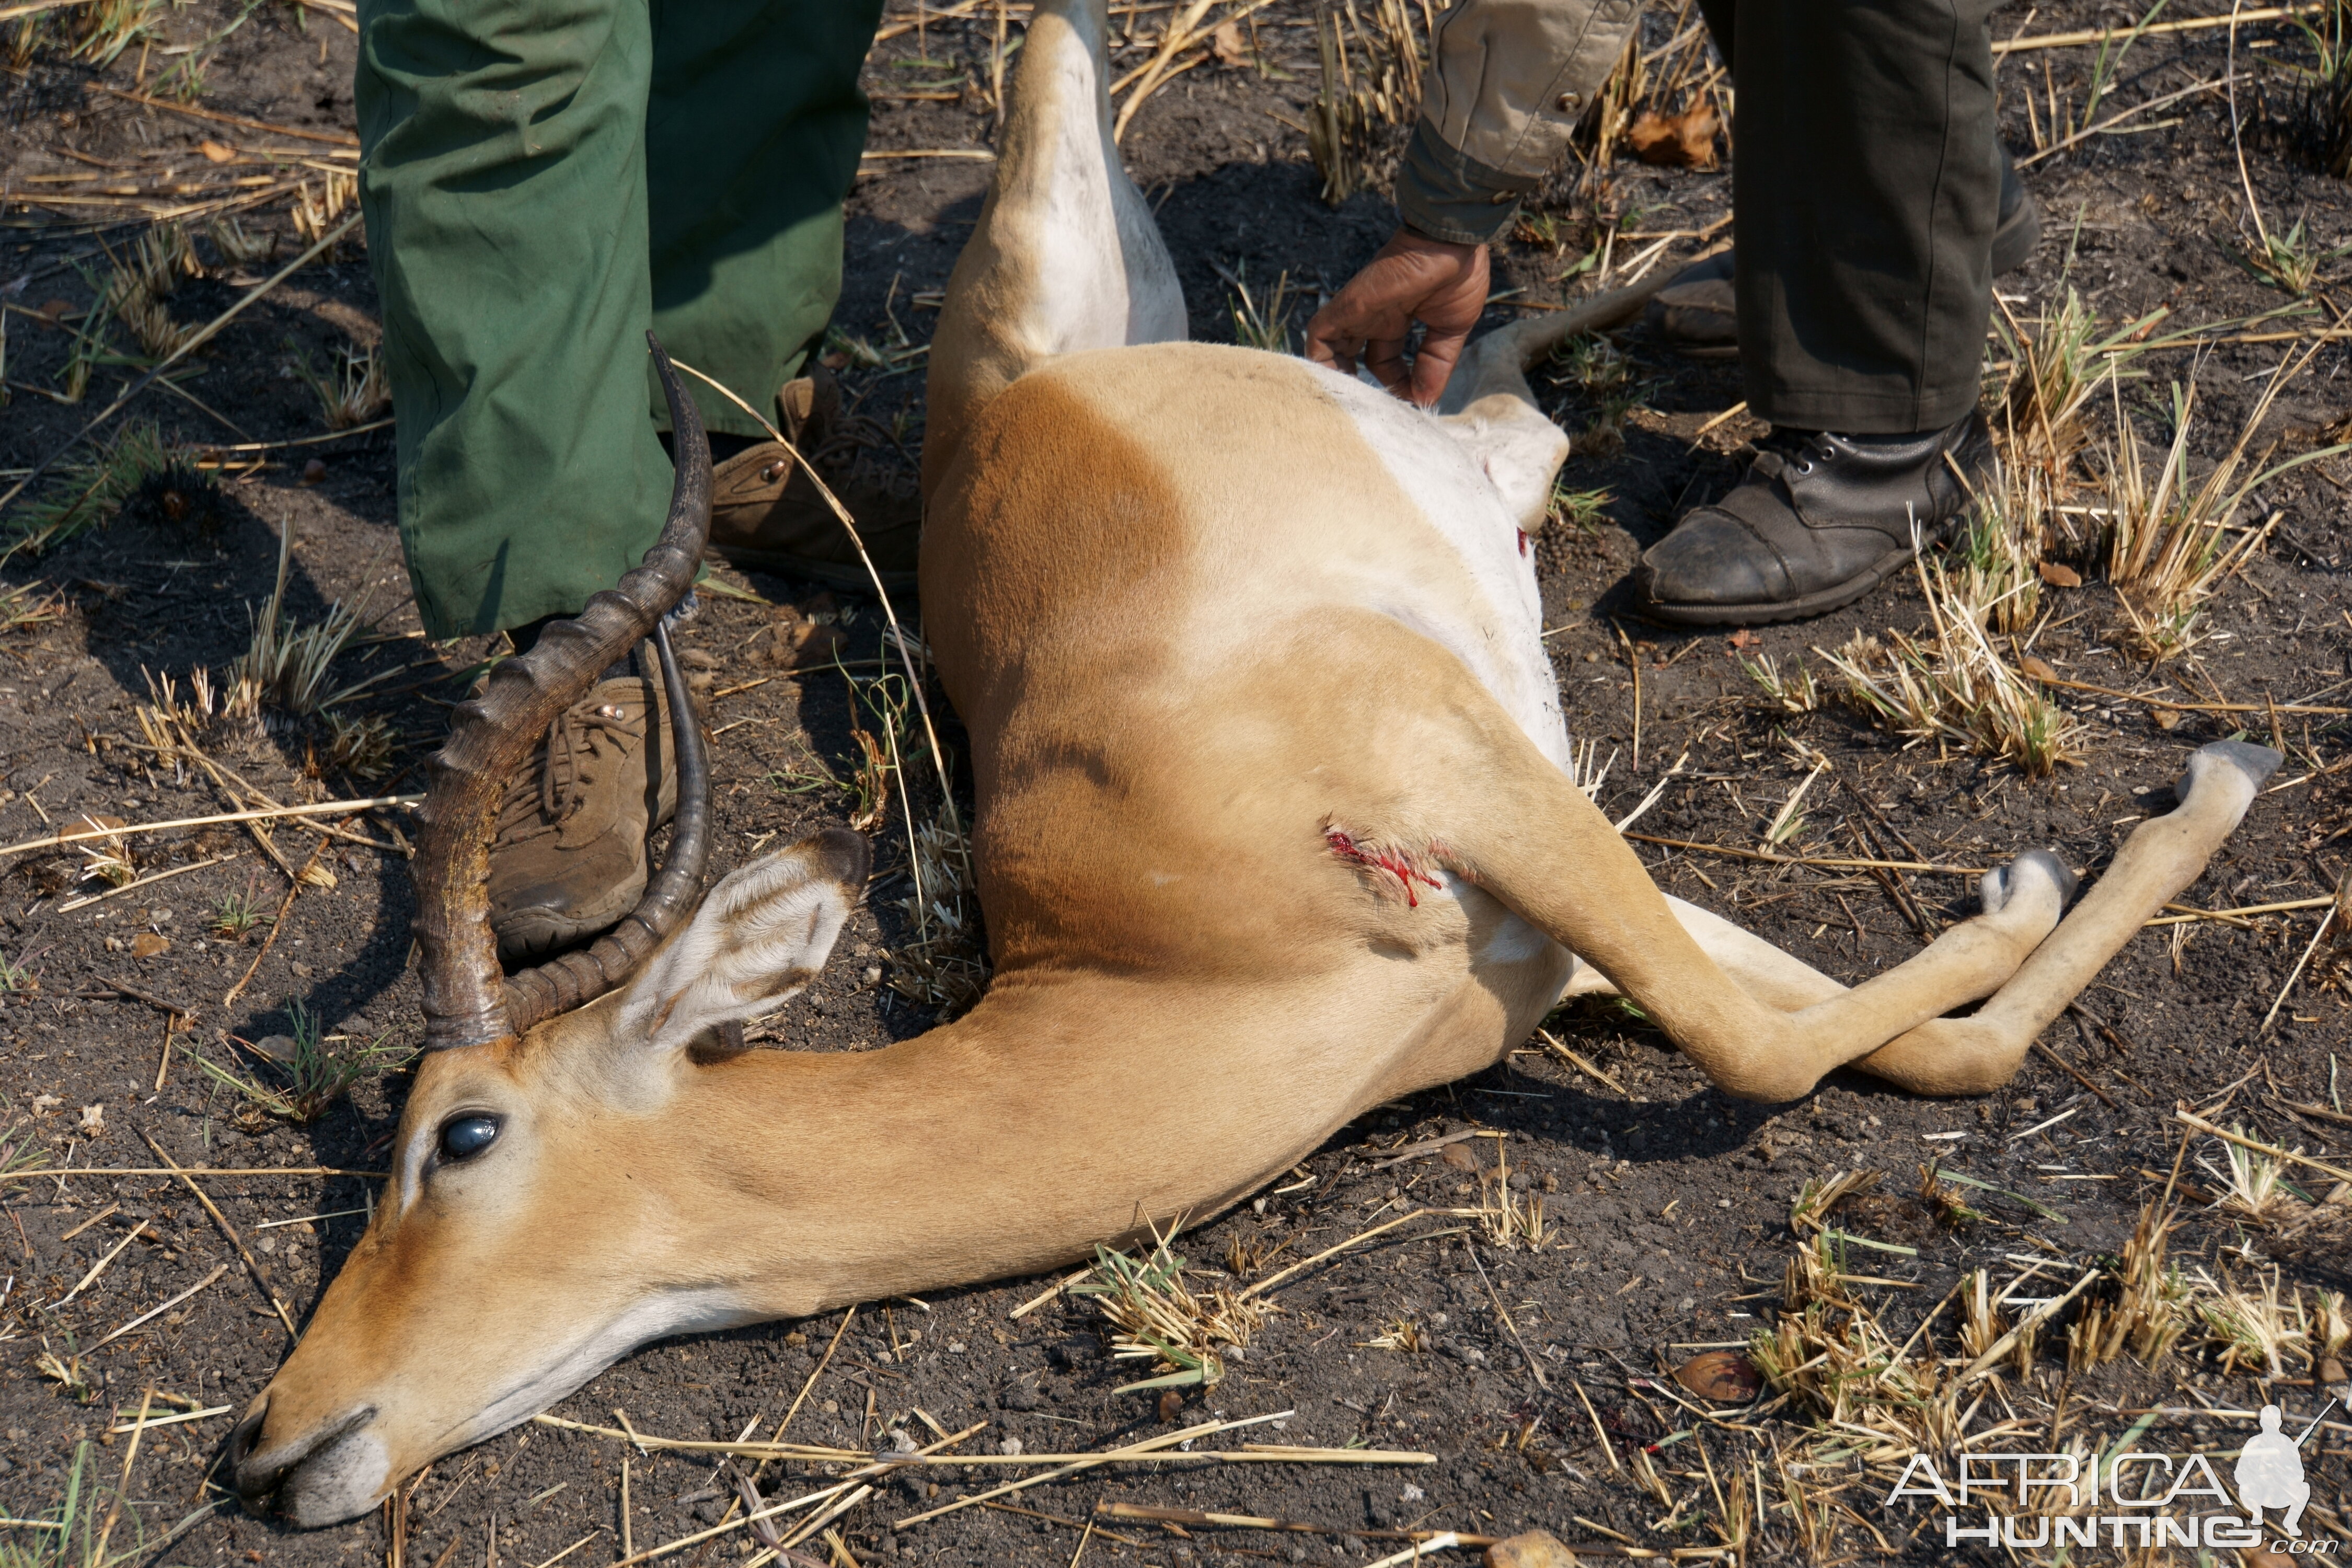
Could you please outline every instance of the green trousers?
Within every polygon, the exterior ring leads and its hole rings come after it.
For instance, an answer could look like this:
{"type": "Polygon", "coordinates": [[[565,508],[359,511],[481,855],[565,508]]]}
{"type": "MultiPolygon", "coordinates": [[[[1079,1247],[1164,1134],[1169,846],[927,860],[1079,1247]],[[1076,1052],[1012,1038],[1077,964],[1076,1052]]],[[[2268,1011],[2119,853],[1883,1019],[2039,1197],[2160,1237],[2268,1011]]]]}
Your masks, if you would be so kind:
{"type": "MultiPolygon", "coordinates": [[[[863,148],[868,108],[856,79],[878,18],[881,0],[360,0],[362,47],[354,87],[363,151],[360,181],[396,416],[401,535],[425,627],[435,637],[487,633],[573,611],[635,564],[659,531],[672,479],[644,333],[772,419],[775,395],[820,338],[839,293],[845,198],[863,148]]],[[[709,428],[759,436],[757,421],[689,376],[709,428]]]]}
{"type": "Polygon", "coordinates": [[[1998,219],[2000,174],[1990,23],[1992,0],[1700,0],[1718,49],[1731,67],[1736,88],[1734,190],[1738,328],[1748,405],[1774,425],[1858,434],[1897,434],[1948,427],[1977,405],[1991,300],[1990,247],[1998,219]]]}

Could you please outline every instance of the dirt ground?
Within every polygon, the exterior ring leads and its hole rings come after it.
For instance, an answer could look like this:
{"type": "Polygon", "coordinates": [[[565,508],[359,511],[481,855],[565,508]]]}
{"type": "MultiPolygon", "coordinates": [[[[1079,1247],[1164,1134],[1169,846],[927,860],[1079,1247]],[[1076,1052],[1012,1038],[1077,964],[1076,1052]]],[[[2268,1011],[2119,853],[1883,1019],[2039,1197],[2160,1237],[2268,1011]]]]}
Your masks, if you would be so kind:
{"type": "MultiPolygon", "coordinates": [[[[1183,1237],[1199,1285],[1239,1287],[1416,1205],[1458,1207],[1503,1190],[1543,1203],[1542,1245],[1497,1246],[1463,1219],[1403,1226],[1271,1291],[1280,1310],[1206,1392],[1123,1394],[1097,1308],[1028,1279],[879,1304],[842,1315],[660,1342],[629,1354],[551,1414],[691,1440],[769,1433],[806,1388],[789,1437],[866,1449],[987,1423],[965,1452],[1096,1450],[1201,1421],[1278,1414],[1274,1441],[1425,1453],[1415,1465],[1209,1465],[1093,1471],[896,1531],[892,1523],[998,1481],[995,1471],[901,1473],[843,1521],[836,1563],[1367,1563],[1400,1549],[1395,1530],[1549,1531],[1606,1556],[1663,1552],[1814,1562],[1949,1556],[1928,1513],[1881,1507],[1885,1474],[1799,1397],[1704,1407],[1662,1374],[1775,1325],[1801,1187],[1842,1171],[1883,1171],[1879,1192],[1840,1208],[1856,1292],[1895,1340],[1962,1357],[1954,1294],[1979,1268],[2032,1300],[2114,1259],[2183,1152],[2179,1107],[2324,1162],[2347,1162],[2346,968],[2326,945],[2288,985],[2347,865],[2352,616],[2342,500],[2352,457],[2326,457],[2258,487],[2242,515],[2281,522],[2212,605],[2203,643],[2155,669],[2125,655],[2086,526],[2030,651],[2063,679],[2159,702],[2063,689],[2082,758],[2047,779],[1884,731],[1840,702],[1789,712],[1744,675],[1738,653],[1813,664],[1856,632],[1921,628],[1927,608],[1907,576],[1824,620],[1731,638],[1646,624],[1630,612],[1626,570],[1685,506],[1730,485],[1751,437],[1735,366],[1681,361],[1641,326],[1619,334],[1617,384],[1557,370],[1545,394],[1577,442],[1563,485],[1607,495],[1537,542],[1543,601],[1571,731],[1613,760],[1600,804],[1621,816],[1682,764],[1634,831],[1658,880],[1849,982],[1885,967],[1973,905],[1969,879],[1759,858],[1793,789],[1826,763],[1773,855],[1979,867],[2042,843],[2095,876],[2200,742],[2242,732],[2289,759],[2184,906],[2306,906],[2151,929],[2128,946],[2000,1095],[1936,1103],[1843,1073],[1793,1106],[1734,1102],[1622,1010],[1573,1010],[1489,1072],[1364,1117],[1265,1194],[1183,1237]],[[1286,1518],[1323,1532],[1080,1523],[1108,1501],[1286,1518]],[[1962,1180],[1977,1220],[1954,1226],[1913,1194],[1927,1162],[1962,1180]]],[[[240,1235],[299,1326],[361,1232],[405,1089],[400,1069],[373,1071],[307,1125],[255,1112],[198,1060],[268,1077],[234,1046],[317,1026],[343,1050],[417,1040],[402,811],[314,831],[213,826],[123,839],[142,883],[100,900],[80,853],[19,853],[0,863],[0,1129],[50,1172],[0,1188],[0,1515],[56,1521],[78,1488],[70,1541],[0,1523],[0,1564],[89,1562],[145,1390],[189,1410],[242,1405],[287,1352],[289,1336],[223,1232],[240,1235]],[[261,1173],[205,1181],[221,1224],[170,1177],[62,1173],[158,1164],[143,1138],[181,1163],[261,1173]]],[[[100,526],[5,559],[0,657],[0,843],[32,839],[83,813],[142,822],[410,791],[486,646],[424,641],[398,555],[389,432],[333,438],[295,363],[374,341],[373,286],[357,234],[239,316],[175,395],[152,388],[125,414],[216,466],[149,483],[100,526]],[[322,725],[248,731],[215,752],[244,794],[141,750],[150,679],[222,670],[243,652],[291,529],[290,617],[362,602],[374,632],[333,668],[387,727],[381,758],[339,756],[322,725]]],[[[79,404],[56,402],[96,275],[168,205],[321,180],[351,144],[353,34],[333,11],[194,0],[101,68],[40,42],[0,80],[0,304],[6,306],[1,484],[50,456],[138,370],[101,360],[79,404]],[[136,99],[189,58],[209,62],[184,108],[136,99]]],[[[2244,187],[2223,92],[2195,90],[2030,163],[2045,238],[2001,297],[2029,324],[2074,289],[2107,331],[2166,307],[2164,331],[2257,316],[2295,302],[2243,259],[2261,247],[2246,197],[2320,260],[2310,309],[2148,353],[2117,394],[2152,452],[2169,434],[2170,385],[2195,385],[2199,464],[2226,450],[2273,368],[2341,310],[2352,194],[2323,172],[2294,71],[2312,64],[2311,38],[2275,18],[2238,31],[2244,187]]],[[[391,1515],[309,1533],[243,1510],[217,1484],[226,1416],[147,1431],[104,1555],[173,1563],[604,1563],[719,1522],[744,1468],[680,1452],[634,1453],[611,1437],[531,1423],[435,1465],[391,1515]]],[[[1197,338],[1232,340],[1234,283],[1297,285],[1293,326],[1385,237],[1392,211],[1377,193],[1325,205],[1303,138],[1317,77],[1310,8],[1287,0],[1255,14],[1241,65],[1205,60],[1157,92],[1125,142],[1179,265],[1197,338]]],[[[725,571],[682,640],[711,671],[719,874],[770,842],[852,817],[862,710],[842,676],[771,663],[774,605],[814,605],[811,584],[725,571]]],[[[853,195],[835,358],[874,468],[907,478],[921,440],[921,343],[990,171],[982,157],[875,159],[853,195]]],[[[2130,1357],[2071,1374],[2057,1324],[2030,1370],[1981,1385],[1975,1426],[2166,1447],[2233,1452],[2267,1399],[2298,1429],[2326,1405],[2319,1342],[2232,1365],[2201,1325],[2153,1370],[2130,1357]]],[[[1565,179],[1497,257],[1497,289],[1557,302],[1670,231],[1705,231],[1729,210],[1729,173],[1619,163],[1565,179]]],[[[2226,1146],[2198,1136],[2180,1164],[2172,1258],[2187,1273],[2300,1303],[2352,1287],[2337,1184],[2305,1165],[2266,1220],[2227,1210],[2226,1146]]],[[[875,151],[983,152],[994,14],[971,6],[877,45],[875,151]]],[[[886,984],[907,930],[904,880],[878,882],[823,978],[761,1034],[780,1047],[854,1050],[920,1033],[933,1015],[886,984]]],[[[2023,158],[2082,108],[2100,51],[2083,46],[2013,54],[2003,67],[2005,136],[2023,158]]],[[[2108,84],[2103,117],[2227,75],[2230,35],[2211,28],[2143,37],[2108,84]]],[[[2345,346],[2326,343],[2256,432],[2278,458],[2338,438],[2352,413],[2345,346]]],[[[188,279],[167,303],[179,323],[207,322],[299,250],[282,194],[241,216],[279,250],[188,279]]],[[[2304,1447],[2318,1536],[2346,1529],[2347,1425],[2340,1409],[2304,1447]]],[[[2132,24],[2114,5],[2011,5],[1997,36],[2132,24]]],[[[837,609],[854,658],[879,649],[877,612],[846,598],[837,609]]],[[[1138,1085],[1137,1119],[1185,1119],[1192,1089],[1138,1085]]],[[[880,870],[905,867],[904,823],[888,805],[874,828],[880,870]]],[[[665,1561],[732,1563],[753,1548],[737,1531],[665,1561]]],[[[816,1467],[771,1466],[760,1487],[805,1489],[816,1467]]]]}

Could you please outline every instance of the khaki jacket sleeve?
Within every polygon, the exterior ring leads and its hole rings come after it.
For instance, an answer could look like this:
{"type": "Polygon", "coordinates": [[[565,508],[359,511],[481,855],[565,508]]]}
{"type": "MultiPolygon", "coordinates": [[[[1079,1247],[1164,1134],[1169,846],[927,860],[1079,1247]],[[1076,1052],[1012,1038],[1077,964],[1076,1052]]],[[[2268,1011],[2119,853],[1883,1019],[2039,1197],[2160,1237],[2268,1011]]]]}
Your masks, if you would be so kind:
{"type": "Polygon", "coordinates": [[[1570,132],[1612,71],[1638,20],[1640,0],[1458,0],[1439,18],[1423,89],[1423,112],[1396,180],[1397,199],[1405,224],[1433,238],[1465,244],[1490,242],[1509,229],[1522,196],[1533,190],[1565,151],[1570,132]]]}

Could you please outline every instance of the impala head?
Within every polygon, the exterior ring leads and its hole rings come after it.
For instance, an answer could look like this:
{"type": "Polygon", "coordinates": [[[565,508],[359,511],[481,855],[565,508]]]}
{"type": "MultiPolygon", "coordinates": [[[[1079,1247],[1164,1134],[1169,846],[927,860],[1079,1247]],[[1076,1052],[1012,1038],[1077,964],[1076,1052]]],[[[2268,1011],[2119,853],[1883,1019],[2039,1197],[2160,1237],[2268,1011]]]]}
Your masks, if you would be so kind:
{"type": "Polygon", "coordinates": [[[684,1277],[664,1247],[677,1233],[667,1174],[690,1162],[697,1081],[728,1054],[727,1026],[772,1005],[812,979],[864,888],[870,853],[858,835],[829,830],[730,875],[695,913],[709,848],[709,783],[699,729],[659,621],[689,591],[709,523],[710,466],[699,419],[656,343],[654,352],[677,431],[677,471],[668,523],[639,568],[491,675],[479,699],[462,707],[433,769],[415,871],[427,1056],[416,1074],[394,1147],[393,1175],[368,1230],[332,1283],[296,1351],[247,1410],[230,1441],[236,1487],[250,1500],[273,1492],[296,1524],[326,1524],[366,1511],[396,1481],[438,1456],[501,1430],[564,1395],[635,1343],[768,1315],[734,1298],[726,1281],[684,1277]],[[635,913],[590,948],[509,979],[498,966],[484,882],[500,784],[610,663],[651,633],[672,712],[680,790],[671,851],[635,913]]]}

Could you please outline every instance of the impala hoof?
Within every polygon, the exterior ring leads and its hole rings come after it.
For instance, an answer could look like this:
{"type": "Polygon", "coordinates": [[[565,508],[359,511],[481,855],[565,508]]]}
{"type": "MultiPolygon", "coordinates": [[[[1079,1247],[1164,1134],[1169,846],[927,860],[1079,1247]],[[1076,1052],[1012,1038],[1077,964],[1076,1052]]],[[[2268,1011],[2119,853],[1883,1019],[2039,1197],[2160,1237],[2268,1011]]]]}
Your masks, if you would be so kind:
{"type": "Polygon", "coordinates": [[[2205,744],[2192,756],[2190,768],[2176,793],[2184,798],[2195,778],[2197,759],[2205,758],[2216,763],[2227,763],[2243,773],[2253,788],[2259,790],[2284,763],[2284,755],[2279,751],[2252,742],[2238,741],[2221,741],[2205,744]]]}
{"type": "Polygon", "coordinates": [[[2015,857],[2007,866],[1986,872],[1979,884],[1983,913],[1995,914],[2004,908],[2021,887],[2020,879],[2038,877],[2046,880],[2056,891],[2058,910],[2063,910],[2079,887],[2079,879],[2053,851],[2038,847],[2015,857]]]}

